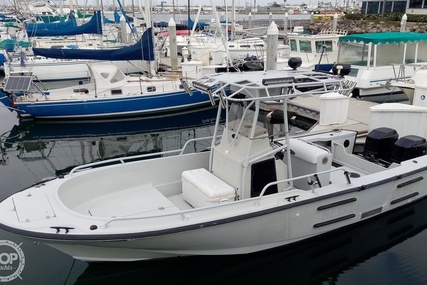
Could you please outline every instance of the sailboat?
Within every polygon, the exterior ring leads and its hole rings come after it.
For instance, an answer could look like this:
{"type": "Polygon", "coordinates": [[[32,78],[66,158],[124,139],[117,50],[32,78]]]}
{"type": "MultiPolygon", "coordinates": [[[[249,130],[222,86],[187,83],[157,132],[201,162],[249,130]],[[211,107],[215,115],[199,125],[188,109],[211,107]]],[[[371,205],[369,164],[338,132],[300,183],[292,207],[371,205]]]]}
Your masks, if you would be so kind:
{"type": "MultiPolygon", "coordinates": [[[[7,61],[4,65],[5,74],[22,73],[26,73],[31,72],[38,80],[45,81],[74,80],[89,79],[89,72],[86,64],[101,60],[115,63],[125,74],[136,73],[151,72],[147,59],[154,60],[154,56],[151,53],[147,55],[141,54],[135,55],[136,49],[131,57],[127,57],[130,48],[137,49],[141,45],[141,41],[129,46],[121,44],[107,47],[100,43],[99,38],[103,32],[101,19],[102,15],[100,11],[96,11],[90,20],[86,23],[80,26],[76,25],[75,18],[72,13],[67,21],[62,23],[26,23],[27,36],[37,39],[32,41],[32,48],[27,51],[23,49],[18,50],[15,54],[7,55],[7,61]],[[88,39],[83,42],[84,44],[77,44],[76,40],[71,37],[85,34],[88,39]],[[104,55],[111,53],[117,55],[110,57],[104,55]],[[88,35],[96,35],[96,38],[90,37],[88,35]],[[118,53],[123,54],[117,58],[118,53]],[[102,60],[98,54],[103,55],[102,60]],[[61,40],[56,39],[61,35],[61,40]]],[[[145,38],[152,37],[151,29],[145,34],[145,38]]]]}
{"type": "MultiPolygon", "coordinates": [[[[90,75],[91,81],[86,84],[55,89],[44,90],[35,82],[30,74],[9,75],[5,80],[5,84],[0,93],[0,101],[12,110],[17,112],[19,116],[48,119],[80,119],[84,118],[95,119],[110,117],[124,117],[176,112],[208,105],[212,103],[211,97],[196,90],[192,91],[188,81],[195,79],[183,74],[181,79],[177,74],[150,77],[144,76],[126,76],[117,65],[110,63],[97,63],[87,64],[90,75]]],[[[143,40],[153,39],[151,36],[143,37],[141,42],[125,50],[130,54],[136,52],[139,57],[143,50],[150,60],[151,53],[147,50],[151,46],[143,40]]],[[[99,52],[98,56],[124,56],[124,51],[120,49],[116,55],[114,50],[104,54],[99,52]]],[[[150,27],[146,34],[152,33],[150,27]]]]}

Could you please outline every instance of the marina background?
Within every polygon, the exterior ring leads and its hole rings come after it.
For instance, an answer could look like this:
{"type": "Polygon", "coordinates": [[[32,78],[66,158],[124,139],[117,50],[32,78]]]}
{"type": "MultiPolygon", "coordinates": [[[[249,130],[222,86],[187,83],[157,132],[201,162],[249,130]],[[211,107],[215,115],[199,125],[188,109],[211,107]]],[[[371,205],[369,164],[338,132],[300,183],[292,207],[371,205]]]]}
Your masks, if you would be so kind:
{"type": "MultiPolygon", "coordinates": [[[[427,284],[426,242],[427,238],[427,199],[373,221],[295,245],[243,256],[186,257],[164,260],[118,263],[88,263],[76,260],[43,244],[21,238],[0,230],[0,240],[9,240],[19,244],[25,255],[25,266],[20,276],[6,284],[158,284],[167,283],[175,284],[340,284],[344,285],[361,284],[393,285],[404,284],[427,284]]],[[[0,200],[47,177],[65,173],[75,166],[96,160],[108,158],[105,153],[107,143],[111,143],[113,155],[129,155],[144,151],[166,150],[178,147],[191,137],[212,134],[212,121],[216,111],[211,108],[185,116],[188,120],[182,121],[183,116],[169,117],[168,122],[181,122],[173,127],[167,124],[153,130],[138,128],[160,118],[143,118],[113,122],[117,129],[127,130],[131,126],[136,127],[127,133],[113,133],[111,121],[105,122],[108,128],[96,128],[97,134],[89,132],[91,124],[81,122],[74,129],[68,123],[28,121],[20,121],[14,113],[0,106],[0,135],[2,156],[0,162],[0,200]],[[53,162],[59,163],[59,169],[53,162]]],[[[196,147],[199,151],[208,146],[202,145],[196,147]]],[[[273,15],[279,20],[282,15],[273,15]]]]}

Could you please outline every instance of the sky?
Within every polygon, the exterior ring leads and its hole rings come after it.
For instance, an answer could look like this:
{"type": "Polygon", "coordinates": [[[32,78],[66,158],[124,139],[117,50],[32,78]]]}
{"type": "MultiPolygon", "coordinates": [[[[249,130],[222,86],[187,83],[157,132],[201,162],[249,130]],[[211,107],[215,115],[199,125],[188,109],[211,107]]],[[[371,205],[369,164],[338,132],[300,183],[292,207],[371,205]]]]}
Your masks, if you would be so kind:
{"type": "MultiPolygon", "coordinates": [[[[265,6],[274,2],[273,0],[235,0],[235,6],[245,6],[245,2],[248,6],[256,4],[256,5],[265,6]]],[[[152,0],[153,5],[159,5],[163,2],[166,2],[165,5],[172,5],[174,1],[176,6],[186,6],[189,0],[152,0]]],[[[201,4],[206,5],[211,5],[211,0],[190,0],[192,5],[196,6],[201,4]]],[[[226,2],[231,6],[231,0],[212,0],[213,4],[219,6],[224,6],[226,2]]],[[[288,4],[295,4],[295,5],[304,3],[308,3],[308,1],[300,0],[289,0],[285,2],[288,4]]],[[[86,2],[91,3],[96,3],[96,0],[78,0],[79,5],[84,5],[86,2]]],[[[122,4],[126,5],[130,5],[132,4],[132,0],[121,0],[122,4]]],[[[102,0],[104,5],[112,5],[113,0],[102,0]]],[[[275,0],[279,4],[285,4],[284,0],[275,0]]],[[[136,4],[138,0],[133,0],[134,3],[136,4]]],[[[141,0],[143,4],[144,1],[145,0],[141,0]]],[[[63,0],[66,2],[69,0],[63,0]]],[[[73,0],[74,4],[76,0],[73,0]]]]}
{"type": "MultiPolygon", "coordinates": [[[[256,2],[256,5],[265,6],[274,2],[273,0],[235,0],[235,5],[240,7],[245,6],[253,6],[256,2]]],[[[189,0],[151,0],[154,5],[161,5],[161,2],[165,2],[165,5],[172,5],[173,3],[177,6],[186,6],[189,0]]],[[[303,3],[310,4],[310,2],[315,3],[319,1],[311,0],[287,0],[286,3],[292,5],[298,5],[303,3]]],[[[78,2],[78,5],[95,5],[99,0],[71,0],[75,3],[78,2]]],[[[196,6],[201,4],[204,5],[211,5],[211,0],[190,0],[192,5],[196,6]]],[[[224,6],[226,2],[231,6],[231,0],[212,0],[213,4],[217,6],[224,6]]],[[[140,1],[144,2],[146,0],[121,0],[121,3],[127,6],[132,4],[132,1],[136,5],[140,1]]],[[[13,5],[13,0],[0,0],[0,4],[5,5],[13,5]]],[[[113,1],[118,1],[116,0],[102,0],[104,5],[112,5],[113,1]]],[[[279,4],[285,4],[284,0],[275,0],[279,4]]],[[[58,3],[60,0],[50,0],[50,1],[58,3]]],[[[63,0],[66,4],[70,0],[63,0]]],[[[323,0],[323,2],[328,2],[328,0],[323,0]]]]}
{"type": "MultiPolygon", "coordinates": [[[[245,2],[247,6],[253,6],[255,2],[257,4],[255,5],[265,6],[274,2],[273,0],[235,0],[235,5],[238,6],[245,6],[245,2]]],[[[226,2],[230,5],[231,5],[231,0],[212,0],[215,5],[220,6],[224,6],[226,2]]],[[[193,4],[191,5],[201,5],[199,4],[212,5],[210,4],[210,0],[198,0],[196,1],[192,0],[193,4]]],[[[163,1],[170,5],[172,5],[172,0],[152,0],[155,5],[160,5],[160,2],[163,1]]],[[[285,2],[288,4],[301,4],[305,1],[301,0],[289,0],[285,2]]],[[[175,5],[187,5],[188,1],[186,0],[173,0],[175,1],[175,5]]],[[[285,4],[284,0],[277,0],[275,1],[279,4],[285,4]]],[[[127,1],[132,1],[130,0],[124,0],[127,1]]]]}

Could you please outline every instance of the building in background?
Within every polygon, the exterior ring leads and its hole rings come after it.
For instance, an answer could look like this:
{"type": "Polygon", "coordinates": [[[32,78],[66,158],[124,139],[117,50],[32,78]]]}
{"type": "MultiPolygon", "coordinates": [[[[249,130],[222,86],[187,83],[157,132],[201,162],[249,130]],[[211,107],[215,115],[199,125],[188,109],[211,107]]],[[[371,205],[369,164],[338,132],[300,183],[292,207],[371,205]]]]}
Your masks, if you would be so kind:
{"type": "Polygon", "coordinates": [[[405,1],[399,0],[368,0],[366,1],[362,1],[361,10],[361,14],[382,14],[384,3],[385,5],[385,13],[392,12],[398,12],[410,14],[427,14],[427,0],[403,0],[405,1]]]}

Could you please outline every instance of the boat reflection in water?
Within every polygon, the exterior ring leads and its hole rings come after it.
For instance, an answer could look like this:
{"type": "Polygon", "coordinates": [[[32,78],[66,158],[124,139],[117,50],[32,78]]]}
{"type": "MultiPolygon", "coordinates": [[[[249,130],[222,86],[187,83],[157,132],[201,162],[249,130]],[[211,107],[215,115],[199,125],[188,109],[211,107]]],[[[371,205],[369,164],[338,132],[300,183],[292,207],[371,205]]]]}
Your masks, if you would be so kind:
{"type": "MultiPolygon", "coordinates": [[[[425,284],[427,265],[420,265],[416,255],[421,254],[420,259],[426,259],[423,252],[424,244],[412,245],[418,248],[417,253],[412,252],[402,252],[395,246],[418,234],[417,238],[408,243],[424,242],[422,238],[418,239],[422,232],[427,226],[427,198],[416,203],[367,222],[339,230],[317,238],[291,246],[287,246],[253,254],[233,256],[213,256],[179,257],[170,259],[134,262],[89,263],[87,268],[74,284],[124,284],[138,284],[142,279],[144,284],[157,284],[161,283],[180,284],[346,284],[345,278],[341,278],[345,271],[350,270],[351,280],[369,280],[376,284],[403,284],[410,279],[410,284],[425,284]],[[372,270],[354,270],[354,266],[361,267],[372,258],[383,259],[371,264],[372,270]],[[396,272],[396,262],[400,263],[398,272],[396,272]],[[391,250],[389,255],[383,254],[391,250]],[[375,272],[374,277],[369,272],[375,272]]],[[[406,251],[410,246],[405,246],[406,251]]]]}
{"type": "MultiPolygon", "coordinates": [[[[67,121],[23,120],[11,130],[7,138],[3,141],[6,152],[16,152],[19,159],[25,162],[28,168],[32,163],[36,167],[40,167],[40,161],[44,160],[52,175],[58,175],[66,173],[75,166],[96,161],[118,157],[157,152],[181,148],[187,140],[197,137],[211,136],[213,132],[213,126],[217,113],[217,107],[209,108],[166,116],[149,117],[114,120],[67,121]]],[[[195,150],[200,151],[210,146],[206,141],[194,144],[195,150]]]]}

